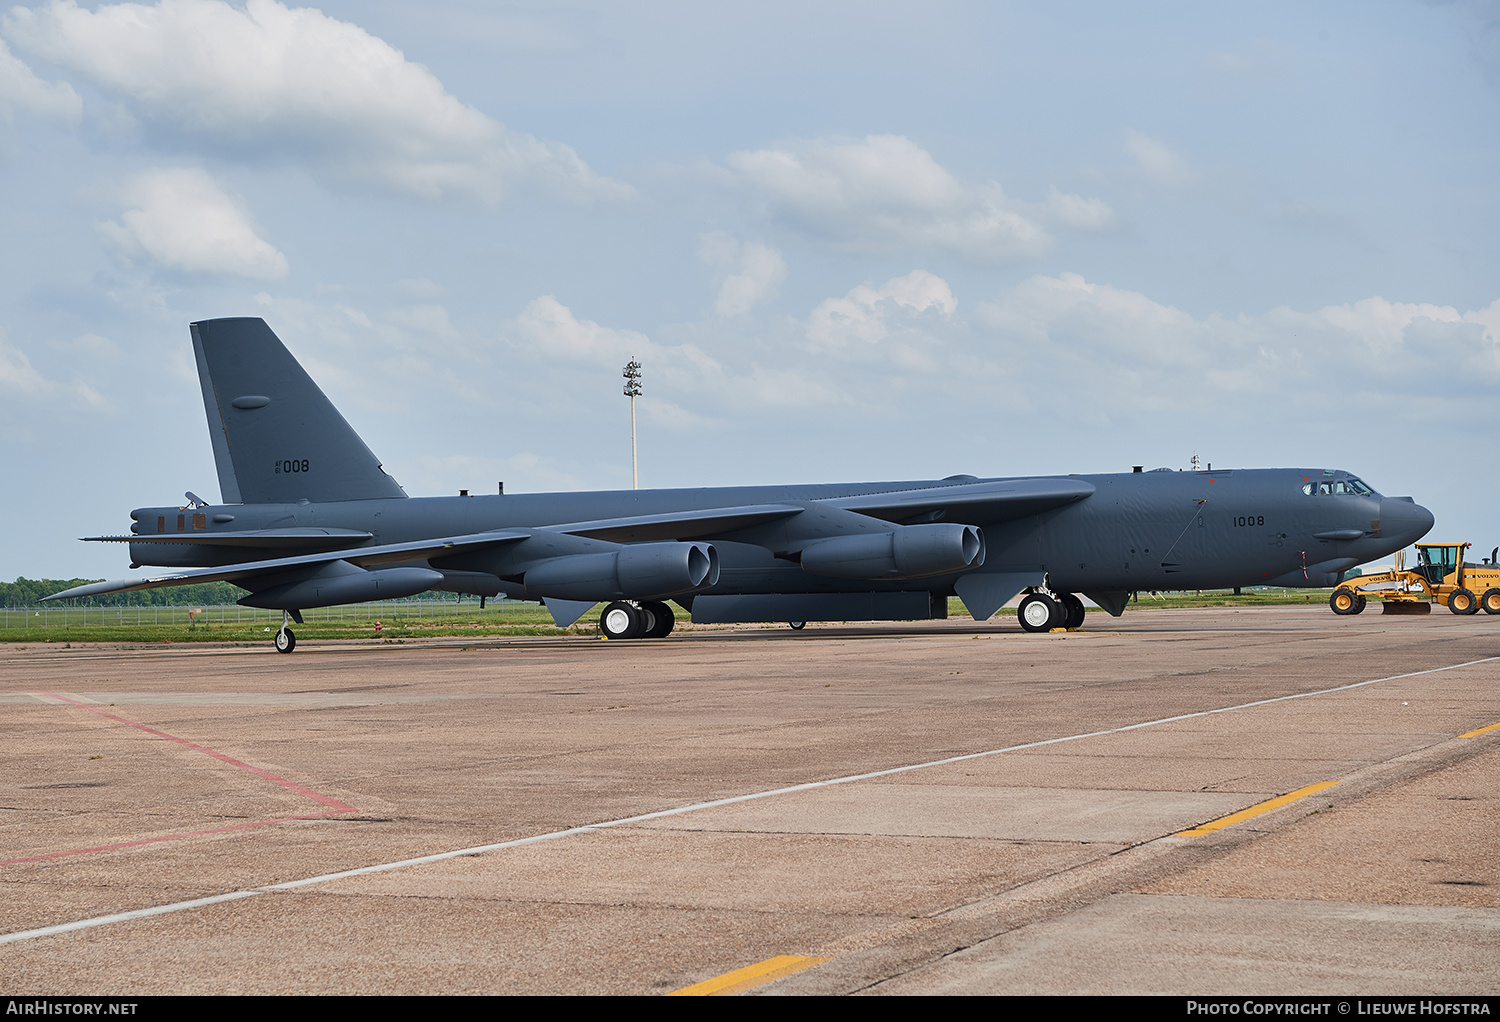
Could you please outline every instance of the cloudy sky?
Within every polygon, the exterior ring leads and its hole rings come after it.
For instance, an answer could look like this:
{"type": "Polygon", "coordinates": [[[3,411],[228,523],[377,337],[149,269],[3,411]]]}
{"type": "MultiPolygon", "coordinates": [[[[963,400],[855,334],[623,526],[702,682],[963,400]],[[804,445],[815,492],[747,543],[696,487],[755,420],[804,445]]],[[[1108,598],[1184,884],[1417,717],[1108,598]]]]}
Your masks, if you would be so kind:
{"type": "Polygon", "coordinates": [[[124,550],[75,540],[127,528],[130,508],[219,495],[187,331],[197,318],[265,317],[411,495],[629,487],[629,414],[619,370],[632,355],[646,366],[639,412],[643,487],[1126,471],[1132,466],[1347,467],[1387,494],[1412,494],[1438,514],[1434,537],[1498,544],[1500,399],[1500,3],[1195,3],[631,3],[333,2],[312,9],[265,0],[96,4],[52,1],[0,12],[0,531],[0,578],[126,575],[124,550]]]}

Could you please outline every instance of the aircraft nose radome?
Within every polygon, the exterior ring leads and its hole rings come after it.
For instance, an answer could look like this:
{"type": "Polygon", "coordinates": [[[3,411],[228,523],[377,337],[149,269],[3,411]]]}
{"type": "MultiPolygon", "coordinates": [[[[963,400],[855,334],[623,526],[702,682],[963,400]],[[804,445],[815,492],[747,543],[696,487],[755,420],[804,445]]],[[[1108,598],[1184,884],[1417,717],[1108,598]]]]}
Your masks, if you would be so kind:
{"type": "Polygon", "coordinates": [[[1410,502],[1387,497],[1381,500],[1381,529],[1383,537],[1388,540],[1397,540],[1404,546],[1420,539],[1432,528],[1435,520],[1433,515],[1426,507],[1410,502]]]}

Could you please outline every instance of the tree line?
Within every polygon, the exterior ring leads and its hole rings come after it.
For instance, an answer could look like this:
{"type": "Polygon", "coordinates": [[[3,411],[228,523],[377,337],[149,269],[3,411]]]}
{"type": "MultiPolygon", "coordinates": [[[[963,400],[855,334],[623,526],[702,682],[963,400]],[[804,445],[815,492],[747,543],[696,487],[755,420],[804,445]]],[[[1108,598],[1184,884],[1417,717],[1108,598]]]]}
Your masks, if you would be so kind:
{"type": "MultiPolygon", "coordinates": [[[[247,591],[227,582],[208,582],[179,586],[71,599],[66,604],[77,606],[218,606],[235,604],[247,591]]],[[[7,608],[37,606],[44,597],[70,588],[104,580],[75,578],[70,580],[32,580],[20,577],[13,583],[0,582],[0,604],[7,608]]]]}

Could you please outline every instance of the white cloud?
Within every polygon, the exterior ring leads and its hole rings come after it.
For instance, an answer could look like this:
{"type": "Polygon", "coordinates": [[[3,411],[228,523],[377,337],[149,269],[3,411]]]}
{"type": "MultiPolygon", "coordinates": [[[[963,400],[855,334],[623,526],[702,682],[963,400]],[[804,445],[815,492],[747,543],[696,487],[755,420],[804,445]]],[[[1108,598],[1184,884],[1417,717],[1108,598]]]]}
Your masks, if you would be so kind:
{"type": "Polygon", "coordinates": [[[66,83],[50,83],[38,78],[30,68],[11,53],[4,41],[0,39],[0,115],[9,120],[16,108],[75,122],[81,115],[82,104],[79,95],[66,83]]]}
{"type": "Polygon", "coordinates": [[[933,308],[943,317],[952,316],[957,304],[949,287],[941,278],[922,270],[916,270],[905,276],[891,279],[879,288],[863,285],[855,287],[843,297],[826,299],[813,310],[807,321],[807,336],[819,347],[830,350],[841,350],[856,345],[871,345],[885,340],[891,332],[892,322],[901,312],[921,313],[933,308]]]}
{"type": "Polygon", "coordinates": [[[265,280],[285,278],[289,267],[285,255],[259,236],[242,204],[225,194],[209,174],[196,168],[166,168],[145,172],[134,179],[123,189],[124,212],[118,221],[98,225],[101,232],[131,256],[142,252],[162,266],[194,273],[227,274],[265,280]]]}
{"type": "Polygon", "coordinates": [[[1282,84],[1292,84],[1296,76],[1297,62],[1294,52],[1282,45],[1263,39],[1249,41],[1242,51],[1212,53],[1206,59],[1207,67],[1218,76],[1244,81],[1261,87],[1282,84]]]}
{"type": "Polygon", "coordinates": [[[396,282],[397,288],[415,298],[426,299],[436,298],[445,294],[447,290],[444,286],[427,278],[404,278],[396,282]]]}
{"type": "Polygon", "coordinates": [[[425,335],[425,339],[451,341],[458,339],[458,331],[453,327],[446,307],[434,304],[420,304],[392,309],[387,316],[397,326],[420,335],[425,335]]]}
{"type": "Polygon", "coordinates": [[[48,346],[67,355],[97,361],[116,357],[119,352],[118,345],[112,340],[94,333],[86,333],[69,340],[56,339],[48,342],[48,346]]]}
{"type": "Polygon", "coordinates": [[[1450,306],[1388,302],[1380,296],[1305,312],[1282,307],[1260,314],[1197,317],[1136,292],[1090,282],[1075,273],[1036,277],[1023,282],[997,302],[981,303],[976,318],[999,342],[986,357],[1006,366],[1016,380],[1065,381],[1055,399],[1094,416],[1127,411],[1233,414],[1260,407],[1305,411],[1334,408],[1347,394],[1384,395],[1391,413],[1408,410],[1425,396],[1457,404],[1470,399],[1485,418],[1493,419],[1493,392],[1500,379],[1500,300],[1484,309],[1463,312],[1450,306]],[[1437,389],[1423,389],[1436,379],[1437,389]]]}
{"type": "Polygon", "coordinates": [[[612,329],[591,321],[577,319],[569,308],[548,294],[531,301],[516,318],[514,325],[521,339],[529,345],[551,355],[574,360],[587,361],[622,360],[653,352],[656,347],[645,335],[635,331],[612,329]]]}
{"type": "Polygon", "coordinates": [[[1176,188],[1190,183],[1195,175],[1186,160],[1174,150],[1159,140],[1138,131],[1126,128],[1124,152],[1134,163],[1134,171],[1148,182],[1159,187],[1176,188]]]}
{"type": "Polygon", "coordinates": [[[1063,192],[1052,186],[1045,201],[1046,208],[1057,222],[1075,229],[1089,231],[1101,231],[1111,229],[1115,224],[1114,213],[1108,205],[1098,198],[1087,198],[1074,194],[1063,192]]]}
{"type": "Polygon", "coordinates": [[[25,352],[7,343],[0,334],[0,392],[8,395],[10,400],[1,404],[24,402],[54,407],[61,403],[71,407],[84,407],[92,409],[109,409],[109,404],[93,387],[77,379],[69,384],[62,384],[48,378],[34,368],[25,352]]]}
{"type": "Polygon", "coordinates": [[[787,270],[785,261],[777,250],[758,243],[739,244],[733,237],[724,232],[713,232],[702,236],[698,253],[705,262],[722,270],[738,270],[726,273],[721,277],[715,308],[717,315],[726,318],[744,317],[755,305],[771,296],[777,286],[785,279],[787,270]]]}
{"type": "Polygon", "coordinates": [[[116,4],[85,11],[70,0],[54,0],[37,10],[15,7],[2,19],[6,36],[24,48],[84,76],[100,88],[125,98],[142,121],[161,123],[208,141],[264,155],[311,161],[336,179],[364,181],[427,198],[454,196],[491,204],[514,182],[528,181],[577,201],[627,196],[630,189],[595,175],[569,146],[512,131],[448,94],[432,72],[359,27],[310,8],[289,8],[272,0],[247,0],[243,10],[217,0],[162,0],[154,6],[116,4]]]}
{"type": "Polygon", "coordinates": [[[995,181],[974,187],[962,183],[910,139],[894,135],[873,135],[860,139],[814,139],[776,148],[732,153],[726,161],[742,183],[765,197],[773,213],[803,230],[851,250],[887,251],[905,247],[952,251],[979,260],[1034,257],[1045,253],[1053,243],[1042,222],[1055,217],[1070,226],[1092,228],[1108,219],[1108,208],[1100,201],[1060,195],[1037,208],[1010,199],[995,181]]]}
{"type": "Polygon", "coordinates": [[[945,281],[927,271],[915,270],[905,276],[894,278],[877,288],[866,285],[856,286],[843,297],[824,300],[810,313],[804,329],[812,351],[844,360],[863,361],[888,361],[902,369],[931,373],[953,365],[938,354],[947,346],[931,328],[953,318],[957,303],[945,281]]]}
{"type": "MultiPolygon", "coordinates": [[[[607,327],[582,319],[551,295],[531,301],[514,320],[508,333],[514,346],[554,364],[560,359],[617,375],[627,359],[638,358],[644,365],[643,415],[675,429],[717,426],[726,410],[808,406],[845,400],[838,388],[809,379],[805,371],[763,368],[752,359],[758,344],[748,348],[752,356],[743,367],[729,367],[694,344],[660,344],[638,332],[607,327]]],[[[735,353],[743,355],[748,347],[739,345],[735,353]]]]}

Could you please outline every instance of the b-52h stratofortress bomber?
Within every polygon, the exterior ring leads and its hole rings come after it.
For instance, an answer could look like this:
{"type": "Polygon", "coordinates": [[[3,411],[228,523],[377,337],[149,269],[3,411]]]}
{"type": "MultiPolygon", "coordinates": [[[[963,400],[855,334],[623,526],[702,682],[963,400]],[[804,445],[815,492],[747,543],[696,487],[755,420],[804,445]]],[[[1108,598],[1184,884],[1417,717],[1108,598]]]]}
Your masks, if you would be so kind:
{"type": "Polygon", "coordinates": [[[560,625],[571,624],[597,603],[608,602],[599,626],[609,639],[663,637],[673,629],[672,600],[699,622],[906,620],[946,617],[949,596],[957,596],[975,620],[985,620],[1020,593],[1019,626],[1031,633],[1082,624],[1085,596],[1112,615],[1121,615],[1132,591],[1251,586],[1328,587],[1348,568],[1402,549],[1428,532],[1434,517],[1409,497],[1385,497],[1346,471],[1319,469],[1168,471],[1025,478],[950,478],[896,482],[409,498],[262,319],[234,318],[194,323],[191,332],[223,500],[213,506],[188,493],[189,505],[136,509],[130,535],[90,537],[91,541],[128,542],[132,566],[166,566],[166,574],[79,586],[49,600],[227,579],[248,592],[240,604],[284,611],[275,648],[290,652],[305,609],[406,597],[430,590],[544,602],[560,625]]]}

